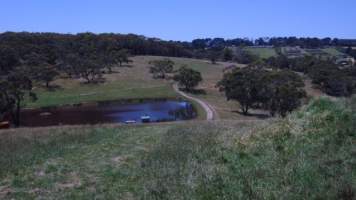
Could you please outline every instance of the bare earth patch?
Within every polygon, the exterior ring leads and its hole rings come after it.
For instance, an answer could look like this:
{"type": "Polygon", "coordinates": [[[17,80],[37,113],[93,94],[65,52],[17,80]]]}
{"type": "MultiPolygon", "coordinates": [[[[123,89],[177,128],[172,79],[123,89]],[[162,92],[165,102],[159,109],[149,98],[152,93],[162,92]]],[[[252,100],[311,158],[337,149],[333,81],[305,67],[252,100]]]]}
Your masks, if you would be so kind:
{"type": "Polygon", "coordinates": [[[56,188],[58,191],[62,191],[64,190],[76,188],[81,186],[82,184],[82,183],[79,177],[76,173],[70,173],[68,176],[69,178],[70,179],[63,183],[58,183],[56,184],[56,188]]]}
{"type": "Polygon", "coordinates": [[[115,156],[117,157],[113,157],[111,160],[112,162],[118,165],[120,165],[124,164],[127,160],[127,156],[115,156]]]}

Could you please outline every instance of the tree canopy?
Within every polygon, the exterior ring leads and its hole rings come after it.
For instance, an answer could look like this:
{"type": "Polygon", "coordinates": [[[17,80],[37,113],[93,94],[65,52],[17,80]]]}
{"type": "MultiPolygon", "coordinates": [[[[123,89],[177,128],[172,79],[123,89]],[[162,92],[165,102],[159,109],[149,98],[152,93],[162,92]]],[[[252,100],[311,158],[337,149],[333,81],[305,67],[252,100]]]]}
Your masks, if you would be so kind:
{"type": "Polygon", "coordinates": [[[185,90],[187,91],[191,91],[202,81],[202,77],[200,72],[199,72],[187,67],[188,66],[182,66],[175,75],[174,78],[174,80],[178,82],[179,86],[184,87],[185,90]]]}
{"type": "Polygon", "coordinates": [[[230,100],[235,100],[239,102],[243,114],[248,114],[249,109],[253,107],[261,107],[269,110],[273,117],[276,113],[283,117],[289,112],[301,105],[301,99],[306,96],[303,88],[304,84],[301,78],[293,72],[284,70],[280,71],[269,71],[261,69],[251,68],[244,68],[242,69],[236,69],[233,71],[225,74],[222,80],[217,85],[221,91],[224,91],[227,99],[230,100]]]}
{"type": "Polygon", "coordinates": [[[249,69],[245,68],[243,69],[237,69],[232,72],[226,73],[221,81],[217,85],[220,89],[220,91],[224,91],[226,96],[227,100],[235,100],[239,102],[241,107],[242,112],[246,115],[251,107],[258,101],[259,97],[259,90],[261,87],[261,81],[259,81],[262,77],[264,71],[253,69],[249,69]]]}
{"type": "Polygon", "coordinates": [[[32,100],[36,100],[36,95],[32,91],[32,82],[29,77],[25,74],[21,72],[12,72],[6,76],[2,76],[0,79],[0,114],[10,113],[12,119],[15,126],[18,127],[20,124],[20,113],[21,105],[23,101],[26,96],[30,97],[32,100]]]}
{"type": "Polygon", "coordinates": [[[175,63],[171,60],[166,58],[165,59],[159,60],[154,60],[149,62],[150,66],[150,71],[153,75],[154,78],[165,79],[166,77],[166,73],[171,73],[173,72],[173,68],[175,63]]]}
{"type": "Polygon", "coordinates": [[[283,117],[285,117],[287,113],[290,113],[301,105],[301,99],[305,97],[306,93],[304,90],[304,83],[301,77],[293,72],[288,70],[283,70],[281,71],[272,71],[267,73],[263,76],[261,80],[262,86],[260,90],[260,103],[262,103],[263,107],[269,110],[271,115],[274,116],[276,113],[283,117]]]}

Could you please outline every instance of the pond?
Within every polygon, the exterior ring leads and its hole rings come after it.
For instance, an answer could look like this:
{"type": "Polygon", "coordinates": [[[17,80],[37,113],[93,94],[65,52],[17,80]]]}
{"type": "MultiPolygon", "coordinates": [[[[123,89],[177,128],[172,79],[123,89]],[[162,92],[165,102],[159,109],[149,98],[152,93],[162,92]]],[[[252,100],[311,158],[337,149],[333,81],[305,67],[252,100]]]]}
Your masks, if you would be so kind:
{"type": "Polygon", "coordinates": [[[161,100],[159,101],[154,101],[142,103],[136,103],[124,104],[117,102],[109,102],[92,105],[70,106],[62,107],[58,108],[26,109],[21,112],[21,127],[39,127],[44,126],[67,125],[92,124],[111,123],[136,123],[155,122],[176,121],[193,119],[197,115],[191,103],[186,101],[166,100],[161,100]]]}

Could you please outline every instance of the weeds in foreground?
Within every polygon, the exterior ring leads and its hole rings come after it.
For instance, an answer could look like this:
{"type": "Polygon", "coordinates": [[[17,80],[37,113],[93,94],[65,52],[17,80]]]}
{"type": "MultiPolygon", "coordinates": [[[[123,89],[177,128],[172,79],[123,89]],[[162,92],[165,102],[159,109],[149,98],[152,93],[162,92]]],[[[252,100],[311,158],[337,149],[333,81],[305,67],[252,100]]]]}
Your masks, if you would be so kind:
{"type": "Polygon", "coordinates": [[[144,127],[109,128],[61,129],[50,135],[30,134],[26,137],[15,135],[0,135],[0,197],[22,199],[35,198],[110,199],[238,199],[356,199],[356,133],[355,98],[347,103],[320,99],[313,102],[303,109],[282,120],[255,132],[243,140],[239,137],[241,133],[246,131],[245,127],[232,125],[229,129],[224,122],[144,127]]]}
{"type": "Polygon", "coordinates": [[[355,144],[356,134],[354,113],[349,110],[350,106],[321,99],[312,103],[303,110],[252,136],[242,143],[237,140],[235,146],[227,149],[219,139],[223,131],[217,127],[193,127],[182,129],[172,129],[164,137],[157,147],[153,150],[142,164],[144,176],[144,199],[356,199],[356,154],[355,144]]]}

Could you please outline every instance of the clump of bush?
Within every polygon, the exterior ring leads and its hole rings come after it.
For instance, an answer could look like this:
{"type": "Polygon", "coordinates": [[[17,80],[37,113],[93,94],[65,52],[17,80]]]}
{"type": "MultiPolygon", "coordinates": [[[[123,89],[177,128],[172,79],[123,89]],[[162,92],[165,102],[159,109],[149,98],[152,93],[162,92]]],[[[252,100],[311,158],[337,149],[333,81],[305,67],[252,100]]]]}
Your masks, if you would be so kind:
{"type": "Polygon", "coordinates": [[[308,73],[314,84],[318,85],[324,92],[332,96],[351,96],[355,92],[356,86],[356,75],[355,77],[351,70],[340,69],[332,63],[326,62],[319,62],[311,67],[308,73]]]}
{"type": "Polygon", "coordinates": [[[270,67],[280,69],[289,69],[298,72],[304,73],[308,75],[312,80],[313,84],[317,85],[322,91],[329,95],[334,96],[344,96],[348,97],[355,93],[356,89],[356,68],[352,67],[348,68],[341,68],[337,65],[331,59],[325,60],[311,56],[307,56],[299,58],[289,59],[285,56],[281,55],[277,57],[272,57],[268,59],[264,60],[265,64],[270,67]]]}

